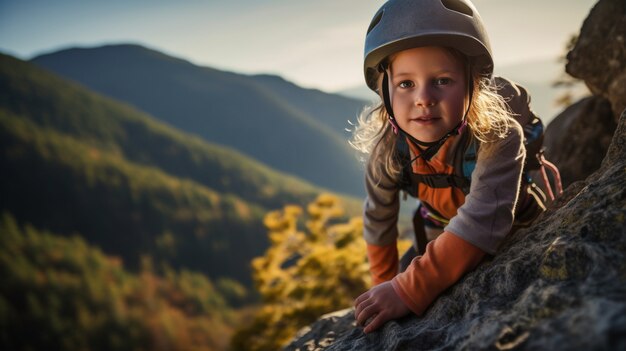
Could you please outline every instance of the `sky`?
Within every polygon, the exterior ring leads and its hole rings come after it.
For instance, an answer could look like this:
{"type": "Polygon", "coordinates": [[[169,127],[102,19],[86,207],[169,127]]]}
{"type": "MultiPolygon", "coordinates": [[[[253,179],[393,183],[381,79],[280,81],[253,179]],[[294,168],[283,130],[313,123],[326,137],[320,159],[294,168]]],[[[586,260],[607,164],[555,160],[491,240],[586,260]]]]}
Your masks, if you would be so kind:
{"type": "MultiPolygon", "coordinates": [[[[26,60],[40,54],[70,47],[93,47],[107,44],[135,43],[190,61],[194,64],[247,74],[277,74],[301,86],[332,92],[363,85],[362,66],[365,32],[373,15],[385,1],[381,0],[221,0],[0,0],[0,52],[26,60]]],[[[490,36],[496,66],[511,65],[539,59],[555,58],[563,54],[566,43],[572,35],[578,33],[583,22],[596,0],[473,0],[484,21],[490,36]]]]}

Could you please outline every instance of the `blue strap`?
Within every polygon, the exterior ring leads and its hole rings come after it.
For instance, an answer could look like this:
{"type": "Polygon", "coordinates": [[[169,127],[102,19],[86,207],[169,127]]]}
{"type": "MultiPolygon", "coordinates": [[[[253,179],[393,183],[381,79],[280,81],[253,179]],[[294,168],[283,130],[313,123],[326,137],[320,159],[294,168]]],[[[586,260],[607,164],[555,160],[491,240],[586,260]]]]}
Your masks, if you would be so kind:
{"type": "Polygon", "coordinates": [[[462,163],[463,171],[463,175],[469,180],[471,180],[471,176],[476,166],[477,152],[476,142],[477,141],[473,140],[467,148],[463,157],[463,165],[462,163]]]}

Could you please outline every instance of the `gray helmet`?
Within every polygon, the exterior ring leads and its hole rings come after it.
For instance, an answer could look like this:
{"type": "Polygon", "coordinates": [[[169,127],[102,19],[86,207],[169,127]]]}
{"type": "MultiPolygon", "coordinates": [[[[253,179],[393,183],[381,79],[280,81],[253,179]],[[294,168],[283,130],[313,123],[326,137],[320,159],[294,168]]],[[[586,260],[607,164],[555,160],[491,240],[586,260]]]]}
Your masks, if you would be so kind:
{"type": "Polygon", "coordinates": [[[365,49],[364,70],[366,83],[372,90],[377,91],[377,82],[380,75],[380,63],[391,54],[407,49],[423,46],[444,46],[453,48],[461,52],[469,58],[473,67],[486,76],[491,76],[493,69],[493,63],[488,36],[480,16],[470,0],[388,0],[378,11],[373,18],[367,32],[365,43],[365,49]]]}

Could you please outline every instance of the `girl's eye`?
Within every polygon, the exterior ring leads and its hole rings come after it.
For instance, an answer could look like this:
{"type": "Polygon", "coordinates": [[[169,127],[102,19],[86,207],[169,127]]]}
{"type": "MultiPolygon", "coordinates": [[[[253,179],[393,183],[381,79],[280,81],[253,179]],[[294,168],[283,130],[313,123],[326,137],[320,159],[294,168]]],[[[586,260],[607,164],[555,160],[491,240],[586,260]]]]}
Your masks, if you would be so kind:
{"type": "Polygon", "coordinates": [[[437,85],[446,85],[450,84],[452,80],[449,78],[437,78],[434,80],[434,84],[437,85]]]}
{"type": "Polygon", "coordinates": [[[399,83],[399,87],[402,88],[410,88],[414,86],[413,82],[409,81],[403,81],[399,83]]]}

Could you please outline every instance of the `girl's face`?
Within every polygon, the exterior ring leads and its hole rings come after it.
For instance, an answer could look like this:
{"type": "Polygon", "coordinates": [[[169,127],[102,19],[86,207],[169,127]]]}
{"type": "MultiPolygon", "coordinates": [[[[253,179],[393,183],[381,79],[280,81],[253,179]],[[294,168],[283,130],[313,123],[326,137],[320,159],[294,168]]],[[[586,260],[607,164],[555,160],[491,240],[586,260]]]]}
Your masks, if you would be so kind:
{"type": "Polygon", "coordinates": [[[390,68],[390,89],[392,106],[398,125],[406,132],[418,140],[425,142],[432,142],[440,139],[460,122],[465,111],[465,102],[467,82],[463,62],[446,49],[439,47],[420,47],[399,52],[392,58],[390,68]]]}

